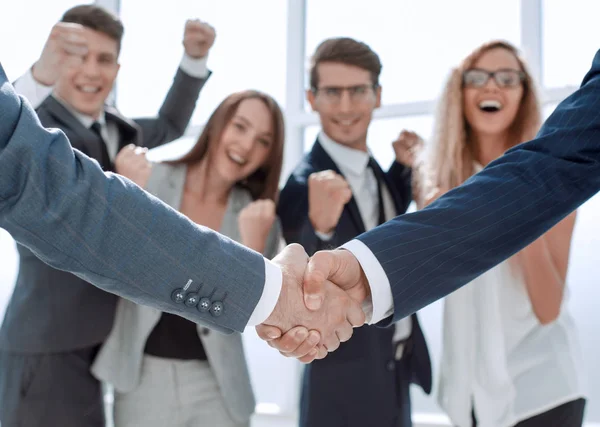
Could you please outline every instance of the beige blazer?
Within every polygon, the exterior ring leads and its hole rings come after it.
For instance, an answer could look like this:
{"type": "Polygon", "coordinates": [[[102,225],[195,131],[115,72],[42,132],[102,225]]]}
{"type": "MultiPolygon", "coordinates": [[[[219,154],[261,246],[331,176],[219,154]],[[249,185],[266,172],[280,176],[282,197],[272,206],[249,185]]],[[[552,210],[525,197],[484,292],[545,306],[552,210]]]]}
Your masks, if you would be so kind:
{"type": "MultiPolygon", "coordinates": [[[[98,379],[113,385],[118,392],[126,393],[135,389],[139,383],[144,349],[147,339],[161,317],[161,311],[149,307],[138,305],[122,298],[118,304],[113,328],[107,340],[103,345],[92,367],[92,372],[98,379]]],[[[226,335],[198,326],[198,333],[232,418],[239,422],[247,422],[255,409],[255,401],[245,357],[241,334],[237,333],[226,335]]],[[[187,167],[183,165],[169,165],[158,163],[153,165],[146,190],[175,209],[179,210],[183,193],[187,167]]],[[[234,240],[241,241],[237,220],[240,211],[252,201],[250,193],[244,189],[236,187],[231,192],[220,232],[234,240]]],[[[264,255],[271,259],[278,251],[281,238],[280,224],[277,220],[269,235],[264,255]]]]}

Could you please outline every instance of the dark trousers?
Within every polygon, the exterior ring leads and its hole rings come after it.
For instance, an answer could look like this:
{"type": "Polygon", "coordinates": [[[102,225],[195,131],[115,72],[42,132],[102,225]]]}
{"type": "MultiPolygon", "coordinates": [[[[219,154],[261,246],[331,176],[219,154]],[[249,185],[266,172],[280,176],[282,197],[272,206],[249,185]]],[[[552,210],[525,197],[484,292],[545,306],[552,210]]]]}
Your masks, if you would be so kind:
{"type": "MultiPolygon", "coordinates": [[[[582,427],[586,400],[582,398],[568,402],[543,413],[522,421],[516,424],[515,427],[582,427]]],[[[473,427],[476,427],[477,423],[473,412],[472,416],[473,420],[473,427]]]]}
{"type": "Polygon", "coordinates": [[[90,374],[90,368],[99,348],[95,347],[61,353],[47,354],[23,354],[0,351],[0,422],[3,427],[46,427],[50,426],[71,427],[105,427],[105,421],[101,383],[90,374]]]}

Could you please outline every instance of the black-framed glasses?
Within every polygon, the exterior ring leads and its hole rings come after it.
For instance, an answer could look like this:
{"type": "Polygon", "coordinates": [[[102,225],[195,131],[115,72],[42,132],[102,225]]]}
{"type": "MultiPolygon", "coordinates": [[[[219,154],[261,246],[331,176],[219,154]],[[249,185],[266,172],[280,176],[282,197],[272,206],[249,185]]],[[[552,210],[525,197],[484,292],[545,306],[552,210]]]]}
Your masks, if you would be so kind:
{"type": "Polygon", "coordinates": [[[322,97],[325,100],[330,103],[340,103],[343,93],[347,91],[352,102],[361,102],[367,99],[370,94],[377,88],[377,85],[357,85],[348,87],[334,86],[326,86],[312,89],[314,94],[322,97]]]}
{"type": "Polygon", "coordinates": [[[466,87],[480,88],[485,86],[488,82],[490,78],[495,78],[494,79],[499,88],[511,88],[519,86],[524,81],[526,76],[523,71],[512,69],[501,69],[492,72],[480,69],[468,69],[463,74],[463,85],[466,87]]]}

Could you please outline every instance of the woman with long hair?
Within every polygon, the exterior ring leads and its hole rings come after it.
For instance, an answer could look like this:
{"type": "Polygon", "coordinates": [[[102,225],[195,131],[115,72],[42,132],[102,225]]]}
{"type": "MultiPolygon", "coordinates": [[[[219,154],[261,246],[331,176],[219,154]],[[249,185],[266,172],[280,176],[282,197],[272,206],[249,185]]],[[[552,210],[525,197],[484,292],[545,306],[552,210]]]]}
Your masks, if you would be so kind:
{"type": "MultiPolygon", "coordinates": [[[[582,425],[585,403],[581,353],[575,325],[566,305],[567,289],[566,282],[571,240],[576,216],[574,212],[525,249],[447,297],[444,306],[443,345],[439,387],[439,403],[456,426],[509,427],[555,426],[568,427],[582,425]]],[[[447,191],[458,186],[509,149],[535,137],[541,122],[539,102],[531,75],[515,47],[505,41],[493,41],[478,48],[451,72],[439,104],[434,135],[422,157],[417,198],[419,207],[423,207],[447,191]]]]}
{"type": "MultiPolygon", "coordinates": [[[[149,426],[248,426],[255,402],[243,348],[242,336],[238,332],[229,335],[212,332],[178,316],[122,300],[118,306],[113,329],[95,361],[93,372],[98,378],[111,384],[115,387],[114,418],[116,427],[149,426]]],[[[117,171],[199,224],[209,227],[271,258],[280,249],[281,233],[275,210],[279,179],[282,166],[284,138],[284,122],[280,107],[269,95],[255,91],[245,91],[229,95],[211,115],[196,143],[182,158],[171,162],[149,163],[142,149],[131,147],[121,153],[116,161],[117,171]]],[[[218,316],[221,308],[210,302],[224,299],[227,295],[213,295],[216,290],[204,288],[202,283],[182,283],[189,286],[191,296],[181,302],[218,316]]]]}

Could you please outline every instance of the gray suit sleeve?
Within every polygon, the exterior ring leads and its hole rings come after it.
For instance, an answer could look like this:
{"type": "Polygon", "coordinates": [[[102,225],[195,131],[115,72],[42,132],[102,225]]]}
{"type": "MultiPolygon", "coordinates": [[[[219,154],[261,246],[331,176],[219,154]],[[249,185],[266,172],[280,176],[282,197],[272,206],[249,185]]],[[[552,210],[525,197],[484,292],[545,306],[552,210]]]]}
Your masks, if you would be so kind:
{"type": "Polygon", "coordinates": [[[211,72],[205,79],[192,77],[186,73],[180,68],[178,68],[171,87],[160,109],[157,117],[153,118],[139,118],[134,120],[142,129],[142,139],[144,147],[153,148],[172,141],[181,137],[184,133],[191,119],[199,95],[202,88],[210,76],[211,72]]]}
{"type": "Polygon", "coordinates": [[[115,174],[104,174],[96,162],[71,147],[63,132],[43,128],[29,103],[16,95],[0,65],[0,201],[0,226],[8,231],[15,240],[31,250],[42,260],[55,268],[71,272],[102,289],[139,303],[182,316],[192,321],[223,332],[242,331],[261,296],[265,280],[265,266],[263,257],[223,236],[197,225],[126,179],[115,174]],[[191,280],[191,285],[185,294],[197,293],[198,297],[207,297],[213,310],[205,311],[191,301],[191,306],[175,302],[174,291],[182,288],[191,280]]]}

